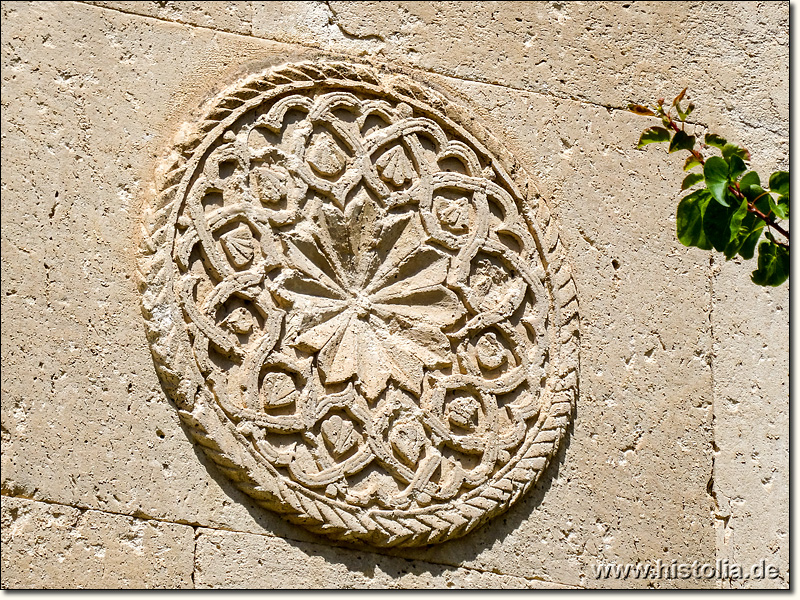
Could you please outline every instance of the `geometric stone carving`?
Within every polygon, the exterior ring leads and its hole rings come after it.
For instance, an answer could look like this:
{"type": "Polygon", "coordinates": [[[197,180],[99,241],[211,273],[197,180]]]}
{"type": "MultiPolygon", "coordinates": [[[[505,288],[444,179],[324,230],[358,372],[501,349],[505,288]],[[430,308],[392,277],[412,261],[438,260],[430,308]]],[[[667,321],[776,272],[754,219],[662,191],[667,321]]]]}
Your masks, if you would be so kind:
{"type": "Polygon", "coordinates": [[[155,363],[164,386],[195,440],[231,481],[263,505],[320,534],[379,546],[431,544],[462,535],[506,509],[536,481],[556,451],[572,413],[577,392],[578,326],[576,292],[552,216],[511,156],[461,109],[439,94],[401,76],[343,63],[305,63],[280,67],[241,82],[221,95],[206,115],[178,140],[164,166],[159,192],[145,216],[140,263],[142,306],[155,363]]]}

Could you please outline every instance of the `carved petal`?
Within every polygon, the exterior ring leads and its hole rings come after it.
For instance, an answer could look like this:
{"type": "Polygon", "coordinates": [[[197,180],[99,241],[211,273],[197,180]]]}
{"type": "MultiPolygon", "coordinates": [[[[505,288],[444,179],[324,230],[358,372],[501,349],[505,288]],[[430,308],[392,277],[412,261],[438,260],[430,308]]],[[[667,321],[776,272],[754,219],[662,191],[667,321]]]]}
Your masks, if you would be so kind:
{"type": "Polygon", "coordinates": [[[426,325],[422,323],[417,323],[412,327],[391,337],[395,339],[401,339],[403,344],[413,356],[417,357],[421,362],[430,367],[440,367],[448,365],[452,362],[450,342],[438,327],[426,325]]]}
{"type": "Polygon", "coordinates": [[[347,322],[327,343],[318,356],[319,367],[326,383],[342,383],[358,373],[358,356],[359,336],[365,333],[360,320],[351,312],[347,312],[347,322]]]}
{"type": "Polygon", "coordinates": [[[230,260],[236,268],[241,268],[245,266],[253,260],[255,251],[254,239],[249,227],[241,223],[237,228],[221,236],[221,242],[224,250],[230,260]]]}
{"type": "Polygon", "coordinates": [[[405,420],[401,419],[393,427],[389,435],[389,440],[395,450],[406,463],[411,467],[415,467],[418,461],[425,443],[426,439],[425,433],[422,425],[415,419],[409,419],[405,420]]]}
{"type": "Polygon", "coordinates": [[[362,390],[369,400],[375,399],[386,387],[389,378],[393,372],[391,357],[387,355],[384,346],[376,335],[373,326],[363,321],[358,320],[361,327],[361,332],[359,342],[359,371],[358,375],[362,385],[362,390]]]}
{"type": "Polygon", "coordinates": [[[273,204],[277,202],[286,195],[286,175],[265,167],[261,167],[253,170],[251,174],[252,181],[251,185],[262,204],[273,204]]]}
{"type": "Polygon", "coordinates": [[[391,303],[375,303],[374,308],[381,314],[397,314],[412,320],[423,319],[429,324],[435,324],[442,328],[452,324],[462,316],[465,310],[455,293],[438,284],[416,292],[391,303]]]}
{"type": "Polygon", "coordinates": [[[381,172],[382,179],[389,181],[398,187],[402,185],[416,174],[412,165],[401,145],[397,145],[389,149],[377,160],[376,165],[377,169],[381,172]]]}
{"type": "Polygon", "coordinates": [[[307,152],[306,157],[309,164],[319,173],[325,176],[334,176],[340,174],[346,163],[346,155],[328,132],[324,132],[315,137],[307,152]]]}
{"type": "Polygon", "coordinates": [[[286,252],[291,262],[291,266],[306,274],[311,279],[330,292],[326,296],[343,299],[348,295],[342,288],[339,282],[335,281],[328,273],[335,271],[319,248],[316,243],[301,236],[296,236],[286,240],[286,252]]]}
{"type": "Polygon", "coordinates": [[[468,201],[464,198],[453,200],[442,198],[435,204],[435,212],[442,226],[455,233],[463,233],[468,229],[469,221],[469,208],[468,201]]]}
{"type": "Polygon", "coordinates": [[[302,349],[309,349],[313,351],[319,350],[325,346],[331,339],[334,335],[347,326],[350,316],[350,312],[342,312],[325,321],[320,324],[305,331],[298,337],[293,345],[302,349]]]}
{"type": "Polygon", "coordinates": [[[275,372],[270,372],[265,375],[261,392],[264,409],[275,408],[291,404],[299,394],[291,377],[285,373],[275,372]]]}
{"type": "Polygon", "coordinates": [[[398,275],[403,278],[388,286],[375,292],[371,298],[374,302],[382,302],[400,299],[413,293],[443,282],[446,278],[449,259],[433,251],[417,252],[414,265],[404,265],[404,269],[400,269],[398,275]]]}
{"type": "MultiPolygon", "coordinates": [[[[383,366],[402,387],[418,394],[420,393],[424,375],[422,362],[415,352],[418,348],[415,344],[411,343],[400,336],[394,336],[384,329],[376,329],[375,334],[381,345],[380,349],[383,366]]],[[[428,354],[423,348],[424,353],[428,354]]]]}
{"type": "Polygon", "coordinates": [[[440,327],[448,326],[460,318],[465,310],[463,304],[455,294],[440,284],[446,280],[447,274],[448,258],[431,249],[417,251],[408,257],[396,271],[394,278],[386,282],[390,284],[382,289],[378,286],[369,286],[378,289],[371,294],[370,299],[378,309],[390,313],[394,313],[415,319],[421,318],[440,327]]]}
{"type": "MultiPolygon", "coordinates": [[[[383,287],[397,280],[398,270],[419,248],[422,240],[426,239],[426,234],[421,224],[419,215],[415,214],[406,220],[397,222],[402,228],[402,232],[386,254],[379,247],[376,251],[381,262],[380,263],[363,291],[368,294],[372,294],[383,287]]],[[[392,236],[382,236],[385,242],[390,241],[397,231],[390,225],[388,233],[392,236]]]]}
{"type": "Polygon", "coordinates": [[[334,458],[338,458],[345,454],[356,445],[358,436],[351,421],[342,419],[339,415],[333,415],[321,424],[321,431],[326,442],[334,458]]]}

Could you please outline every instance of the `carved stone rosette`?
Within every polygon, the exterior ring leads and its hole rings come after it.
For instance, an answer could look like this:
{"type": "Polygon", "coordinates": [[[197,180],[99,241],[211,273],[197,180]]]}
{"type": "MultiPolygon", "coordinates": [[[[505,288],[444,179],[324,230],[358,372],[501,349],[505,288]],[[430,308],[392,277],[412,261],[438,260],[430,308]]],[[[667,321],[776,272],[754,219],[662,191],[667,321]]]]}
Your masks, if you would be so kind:
{"type": "Polygon", "coordinates": [[[145,217],[140,264],[144,317],[158,374],[193,437],[224,474],[259,503],[316,532],[336,538],[382,546],[430,544],[459,536],[508,508],[538,479],[562,438],[577,395],[578,327],[576,291],[553,220],[509,154],[461,108],[409,78],[344,63],[305,63],[274,68],[226,91],[190,134],[184,133],[164,167],[160,191],[145,217]]]}

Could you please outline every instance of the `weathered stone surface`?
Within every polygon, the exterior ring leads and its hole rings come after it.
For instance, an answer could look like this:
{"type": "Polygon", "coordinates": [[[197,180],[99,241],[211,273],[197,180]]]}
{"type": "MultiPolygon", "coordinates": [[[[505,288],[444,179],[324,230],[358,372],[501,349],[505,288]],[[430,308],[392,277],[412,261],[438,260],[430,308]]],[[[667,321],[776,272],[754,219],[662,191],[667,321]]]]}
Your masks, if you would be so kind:
{"type": "Polygon", "coordinates": [[[712,285],[715,310],[712,315],[714,334],[714,436],[715,454],[713,487],[717,504],[718,551],[721,556],[739,564],[758,564],[762,559],[779,569],[780,577],[760,581],[726,582],[724,587],[762,589],[768,587],[789,588],[789,498],[787,492],[789,488],[789,285],[774,289],[754,289],[749,280],[750,265],[736,260],[728,263],[717,261],[712,285]]]}
{"type": "MultiPolygon", "coordinates": [[[[421,580],[466,587],[466,576],[491,572],[520,582],[535,579],[588,587],[715,586],[715,581],[601,581],[592,576],[595,562],[706,561],[725,556],[747,566],[764,558],[782,570],[778,581],[748,582],[749,588],[788,585],[788,341],[788,288],[767,292],[752,288],[748,264],[709,265],[709,253],[679,246],[673,233],[681,160],[654,147],[632,150],[646,119],[603,107],[668,95],[688,83],[702,121],[751,150],[758,171],[788,165],[788,10],[785,3],[685,3],[532,4],[513,16],[507,4],[332,3],[336,19],[323,3],[254,4],[252,36],[219,32],[223,29],[248,32],[250,16],[219,25],[231,8],[222,3],[202,6],[208,20],[172,15],[144,2],[118,10],[79,3],[3,2],[2,481],[3,506],[14,494],[79,507],[284,538],[291,554],[301,543],[317,543],[318,572],[335,573],[322,580],[370,584],[335,557],[348,554],[257,505],[235,488],[191,443],[155,374],[142,324],[134,279],[143,197],[151,191],[156,167],[183,122],[197,119],[202,103],[238,78],[273,65],[319,58],[422,67],[407,72],[469,108],[528,172],[560,221],[582,315],[580,395],[569,437],[537,488],[502,517],[466,536],[429,550],[371,552],[387,588],[405,559],[417,561],[421,580]],[[469,16],[488,9],[496,15],[479,28],[469,16]],[[455,35],[467,41],[445,53],[455,35]]],[[[253,558],[244,548],[264,548],[262,536],[207,531],[200,537],[227,536],[202,562],[207,585],[228,586],[224,568],[213,572],[212,559],[234,572],[253,558]]],[[[92,585],[76,570],[61,585],[92,585]]],[[[281,572],[285,565],[265,558],[265,572],[281,572]]],[[[22,578],[17,586],[42,585],[22,578]]]]}
{"type": "Polygon", "coordinates": [[[252,3],[244,1],[232,2],[174,1],[98,1],[85,2],[97,6],[178,23],[204,27],[215,30],[243,34],[251,34],[252,3]]]}
{"type": "Polygon", "coordinates": [[[690,85],[702,107],[706,120],[733,120],[743,127],[763,127],[780,135],[788,134],[788,30],[789,8],[788,2],[513,2],[372,2],[361,2],[253,2],[253,35],[284,41],[302,43],[430,70],[464,79],[506,85],[565,98],[575,98],[607,106],[622,107],[629,101],[650,101],[690,85]]]}
{"type": "Polygon", "coordinates": [[[365,550],[351,550],[288,540],[267,536],[199,529],[198,533],[195,584],[196,588],[319,589],[350,589],[354,588],[407,589],[427,588],[432,589],[567,589],[570,587],[550,582],[461,568],[451,568],[427,562],[377,555],[365,550]]]}
{"type": "Polygon", "coordinates": [[[194,532],[191,527],[100,512],[2,496],[2,588],[9,589],[95,588],[192,588],[194,532]]]}

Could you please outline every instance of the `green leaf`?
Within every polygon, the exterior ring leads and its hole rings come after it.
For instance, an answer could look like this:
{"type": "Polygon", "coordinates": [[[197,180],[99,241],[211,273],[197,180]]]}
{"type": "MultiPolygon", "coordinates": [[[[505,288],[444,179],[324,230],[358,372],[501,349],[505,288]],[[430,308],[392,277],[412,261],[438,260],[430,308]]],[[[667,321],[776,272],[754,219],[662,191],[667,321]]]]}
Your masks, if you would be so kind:
{"type": "Polygon", "coordinates": [[[728,204],[725,198],[728,181],[729,164],[722,158],[714,156],[706,160],[704,167],[704,177],[709,190],[714,198],[719,203],[727,207],[728,204]]]}
{"type": "Polygon", "coordinates": [[[751,193],[758,193],[757,200],[753,201],[756,208],[761,212],[766,215],[770,212],[770,197],[769,193],[764,191],[758,186],[751,186],[750,189],[751,193]]]}
{"type": "Polygon", "coordinates": [[[759,228],[764,226],[764,221],[762,220],[753,213],[748,213],[742,221],[742,230],[753,231],[759,228]]]}
{"type": "Polygon", "coordinates": [[[677,106],[679,102],[683,99],[688,89],[688,87],[686,87],[674,98],[673,102],[673,106],[677,106]]]}
{"type": "Polygon", "coordinates": [[[745,161],[750,161],[750,156],[749,152],[745,149],[737,145],[731,143],[727,143],[721,148],[723,157],[727,160],[734,156],[738,157],[745,161]]]}
{"type": "Polygon", "coordinates": [[[720,149],[724,147],[727,142],[727,140],[718,135],[709,133],[705,135],[705,144],[709,146],[716,147],[720,149]]]}
{"type": "Polygon", "coordinates": [[[789,172],[785,171],[776,171],[770,176],[769,185],[770,190],[782,196],[789,194],[789,172]]]}
{"type": "Polygon", "coordinates": [[[740,190],[745,194],[745,189],[750,187],[752,185],[760,186],[760,179],[758,173],[754,171],[750,171],[743,176],[739,182],[740,190]]]}
{"type": "Polygon", "coordinates": [[[698,158],[694,155],[690,155],[686,160],[683,169],[684,171],[688,171],[697,166],[702,164],[698,158]]]}
{"type": "Polygon", "coordinates": [[[681,186],[681,190],[685,190],[691,187],[697,183],[703,181],[704,177],[702,173],[693,173],[686,176],[683,181],[681,186]]]}
{"type": "Polygon", "coordinates": [[[669,131],[661,127],[654,126],[646,129],[643,132],[638,143],[637,148],[641,148],[650,143],[666,142],[670,140],[670,135],[669,131]]]}
{"type": "Polygon", "coordinates": [[[758,268],[752,273],[751,278],[756,285],[777,287],[787,280],[789,276],[789,251],[785,248],[769,241],[763,241],[758,247],[759,252],[758,261],[758,268]]]}
{"type": "Polygon", "coordinates": [[[787,195],[783,195],[779,197],[777,202],[778,206],[782,206],[784,215],[782,218],[789,219],[789,210],[790,206],[788,193],[787,195]]]}
{"type": "Polygon", "coordinates": [[[740,231],[737,235],[730,240],[724,251],[724,253],[726,260],[731,260],[740,250],[742,246],[747,239],[748,235],[746,232],[740,231]]]}
{"type": "Polygon", "coordinates": [[[752,258],[754,253],[755,247],[765,223],[754,214],[747,212],[741,222],[737,233],[731,237],[730,241],[724,252],[726,260],[730,260],[738,253],[744,258],[748,260],[752,258]]]}
{"type": "Polygon", "coordinates": [[[749,260],[753,258],[756,245],[761,235],[762,230],[764,226],[763,220],[756,229],[748,235],[739,250],[739,253],[744,259],[749,260]]]}
{"type": "Polygon", "coordinates": [[[679,102],[674,105],[678,114],[680,122],[681,121],[685,121],[687,116],[687,115],[682,109],[679,102]]]}
{"type": "Polygon", "coordinates": [[[669,147],[669,152],[672,153],[681,150],[692,150],[695,143],[695,137],[687,134],[683,131],[679,131],[675,133],[669,147]]]}
{"type": "Polygon", "coordinates": [[[684,197],[678,205],[676,217],[677,235],[680,242],[686,246],[695,246],[706,250],[711,249],[703,231],[703,224],[704,214],[711,200],[711,196],[705,188],[694,192],[684,197]]]}
{"type": "Polygon", "coordinates": [[[725,249],[724,253],[726,260],[731,260],[740,250],[747,239],[749,234],[745,231],[741,230],[735,237],[732,237],[725,249]]]}
{"type": "Polygon", "coordinates": [[[757,199],[764,196],[766,193],[760,185],[743,185],[739,182],[740,190],[745,196],[749,201],[753,202],[757,199]]]}
{"type": "Polygon", "coordinates": [[[788,218],[788,199],[785,195],[780,197],[776,203],[775,199],[769,194],[767,195],[770,209],[779,219],[784,219],[788,218]],[[784,203],[780,201],[782,198],[786,198],[786,202],[784,203]]]}
{"type": "Polygon", "coordinates": [[[743,219],[748,213],[748,203],[746,199],[741,201],[739,206],[730,218],[730,238],[732,239],[736,237],[740,231],[743,219]]]}
{"type": "Polygon", "coordinates": [[[731,220],[736,208],[716,202],[710,202],[703,216],[703,231],[707,240],[716,250],[723,252],[728,245],[731,239],[731,220]]]}
{"type": "Polygon", "coordinates": [[[747,168],[743,160],[738,156],[732,156],[729,160],[729,179],[732,181],[736,180],[741,175],[745,172],[747,168]]]}

